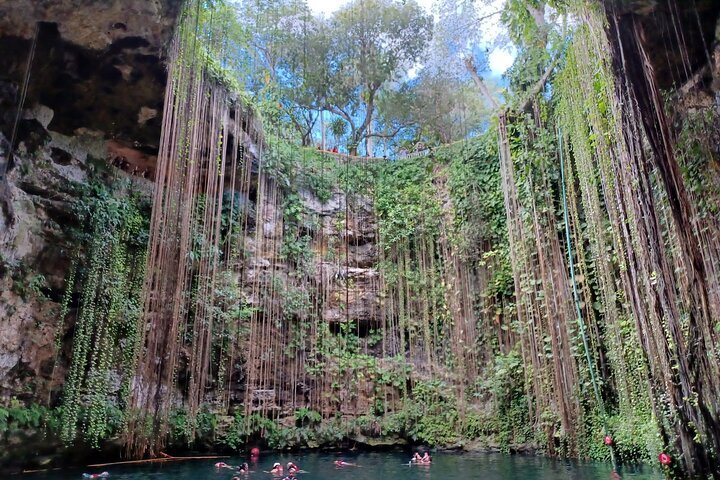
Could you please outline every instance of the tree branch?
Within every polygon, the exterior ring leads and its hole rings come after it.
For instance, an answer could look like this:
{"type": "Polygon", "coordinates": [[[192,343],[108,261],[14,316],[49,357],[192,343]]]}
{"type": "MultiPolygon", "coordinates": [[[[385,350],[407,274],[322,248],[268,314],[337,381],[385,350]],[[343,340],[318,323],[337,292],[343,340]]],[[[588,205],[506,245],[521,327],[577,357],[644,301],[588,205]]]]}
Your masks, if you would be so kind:
{"type": "MultiPolygon", "coordinates": [[[[371,83],[368,87],[368,98],[366,104],[366,113],[365,118],[362,124],[358,129],[359,132],[365,132],[370,124],[372,123],[372,118],[374,111],[374,99],[377,92],[380,86],[376,83],[371,83]]],[[[357,138],[358,143],[364,138],[368,138],[368,135],[364,135],[357,138]]]]}
{"type": "Polygon", "coordinates": [[[496,110],[500,110],[502,108],[501,106],[494,97],[478,72],[473,59],[470,55],[465,58],[465,65],[472,78],[474,82],[496,110]]]}
{"type": "Polygon", "coordinates": [[[498,11],[493,12],[480,17],[477,20],[477,22],[480,22],[487,19],[492,17],[496,15],[498,15],[502,13],[502,10],[498,10],[498,11]]]}
{"type": "MultiPolygon", "coordinates": [[[[526,109],[533,99],[544,87],[547,81],[560,60],[560,55],[558,54],[549,65],[543,75],[533,87],[527,91],[524,101],[516,108],[511,109],[521,111],[526,109]]],[[[471,57],[465,57],[465,63],[466,67],[477,86],[492,104],[496,110],[507,110],[511,108],[503,108],[492,95],[489,89],[482,78],[479,74],[471,57]]],[[[505,115],[507,112],[504,111],[497,114],[505,115]]]]}
{"type": "Polygon", "coordinates": [[[392,133],[371,133],[367,135],[366,134],[366,138],[372,137],[381,138],[392,138],[396,136],[402,129],[407,128],[410,126],[408,125],[404,125],[406,126],[401,126],[396,128],[392,133]]]}
{"type": "Polygon", "coordinates": [[[354,123],[351,116],[346,113],[343,109],[334,105],[328,104],[325,106],[325,110],[326,110],[337,115],[341,117],[349,123],[351,131],[355,131],[354,123]]]}
{"type": "Polygon", "coordinates": [[[522,104],[515,110],[522,111],[526,109],[532,101],[535,96],[543,89],[546,83],[552,72],[557,65],[560,59],[559,53],[550,64],[546,70],[543,75],[538,81],[531,89],[527,91],[526,97],[522,104]]]}

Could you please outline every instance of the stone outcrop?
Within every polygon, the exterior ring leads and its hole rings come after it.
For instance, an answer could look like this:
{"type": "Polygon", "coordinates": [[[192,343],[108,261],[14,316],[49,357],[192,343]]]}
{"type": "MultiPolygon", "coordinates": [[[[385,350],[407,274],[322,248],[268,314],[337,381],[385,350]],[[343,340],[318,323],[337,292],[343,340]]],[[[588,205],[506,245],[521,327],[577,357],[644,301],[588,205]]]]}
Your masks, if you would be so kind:
{"type": "Polygon", "coordinates": [[[170,41],[180,6],[181,0],[106,0],[91,2],[80,0],[18,0],[0,3],[0,79],[15,85],[15,93],[9,102],[13,107],[0,118],[0,129],[7,133],[14,117],[28,62],[31,57],[26,105],[43,104],[55,113],[50,117],[43,117],[44,127],[71,136],[77,129],[86,128],[102,132],[104,136],[151,154],[157,152],[166,72],[163,62],[165,47],[170,41]]]}

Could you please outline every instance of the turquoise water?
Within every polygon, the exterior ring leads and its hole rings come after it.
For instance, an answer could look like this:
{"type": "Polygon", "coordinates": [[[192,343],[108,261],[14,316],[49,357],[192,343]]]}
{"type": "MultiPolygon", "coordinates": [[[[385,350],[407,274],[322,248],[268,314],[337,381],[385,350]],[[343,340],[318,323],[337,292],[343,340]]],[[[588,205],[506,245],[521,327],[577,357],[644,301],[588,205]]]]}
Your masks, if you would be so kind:
{"type": "MultiPolygon", "coordinates": [[[[261,456],[257,463],[251,463],[251,472],[246,478],[250,480],[277,480],[283,477],[274,477],[262,470],[269,470],[275,461],[285,464],[292,460],[309,473],[297,475],[298,480],[458,480],[479,479],[486,480],[537,479],[560,480],[610,480],[611,468],[606,464],[582,463],[558,461],[540,457],[520,456],[510,456],[495,454],[471,454],[435,453],[432,466],[407,466],[410,454],[392,453],[331,454],[315,453],[293,455],[269,453],[261,456]],[[341,458],[349,462],[356,463],[359,467],[336,468],[332,462],[341,458]]],[[[215,469],[213,465],[218,460],[208,460],[169,463],[153,466],[119,466],[100,469],[73,470],[21,476],[22,480],[60,480],[81,479],[83,472],[94,473],[106,470],[110,473],[109,480],[230,480],[233,476],[233,470],[215,469]]],[[[626,469],[621,470],[622,478],[638,480],[658,480],[664,478],[659,472],[648,469],[626,469]]],[[[225,459],[226,463],[237,465],[248,459],[240,457],[225,459]]]]}

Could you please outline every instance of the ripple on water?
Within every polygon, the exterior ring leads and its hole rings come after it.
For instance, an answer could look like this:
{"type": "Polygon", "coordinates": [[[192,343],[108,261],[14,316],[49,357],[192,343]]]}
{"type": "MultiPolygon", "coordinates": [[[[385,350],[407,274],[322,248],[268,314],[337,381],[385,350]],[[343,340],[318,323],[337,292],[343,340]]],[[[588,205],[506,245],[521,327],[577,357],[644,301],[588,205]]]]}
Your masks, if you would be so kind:
{"type": "MultiPolygon", "coordinates": [[[[609,480],[611,471],[610,465],[598,463],[581,463],[529,456],[509,456],[497,454],[472,454],[435,453],[432,466],[408,465],[410,453],[368,453],[346,454],[309,453],[303,454],[268,454],[262,455],[258,462],[251,464],[251,474],[247,476],[248,480],[273,479],[277,480],[283,478],[265,473],[277,461],[285,464],[292,460],[308,473],[297,475],[298,480],[472,480],[476,479],[489,480],[609,480]],[[335,468],[333,461],[341,458],[349,462],[356,463],[358,467],[335,468]]],[[[107,467],[102,469],[53,472],[22,476],[22,480],[61,480],[82,479],[82,472],[97,473],[104,470],[110,473],[109,480],[230,480],[233,476],[233,470],[213,468],[216,460],[168,463],[161,465],[107,467]]],[[[644,480],[659,480],[665,477],[659,472],[648,468],[625,468],[621,471],[623,479],[644,480]]],[[[246,460],[243,456],[225,460],[227,464],[236,465],[246,460]]]]}

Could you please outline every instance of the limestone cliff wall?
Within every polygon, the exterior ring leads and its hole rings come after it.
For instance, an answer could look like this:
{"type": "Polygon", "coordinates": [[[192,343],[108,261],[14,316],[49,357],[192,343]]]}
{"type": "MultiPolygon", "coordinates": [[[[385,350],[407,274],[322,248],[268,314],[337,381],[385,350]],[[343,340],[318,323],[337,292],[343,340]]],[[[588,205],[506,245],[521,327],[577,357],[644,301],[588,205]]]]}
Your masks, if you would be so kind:
{"type": "MultiPolygon", "coordinates": [[[[148,194],[159,137],[165,78],[164,49],[171,37],[180,5],[180,0],[146,1],[22,1],[0,3],[0,320],[0,396],[35,401],[46,397],[55,356],[56,326],[71,254],[76,247],[68,235],[78,222],[73,213],[74,193],[73,184],[86,182],[89,172],[129,177],[129,188],[148,194]],[[9,142],[14,131],[16,156],[9,156],[9,142]],[[18,114],[27,75],[28,82],[22,111],[18,114]]],[[[64,340],[56,378],[61,378],[73,331],[70,327],[58,337],[64,340]]]]}

